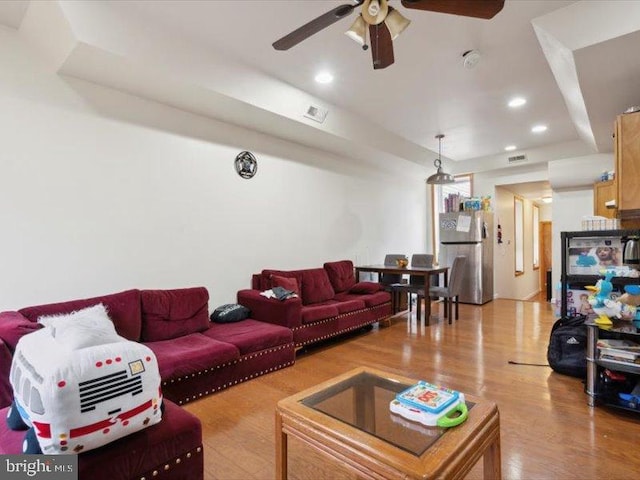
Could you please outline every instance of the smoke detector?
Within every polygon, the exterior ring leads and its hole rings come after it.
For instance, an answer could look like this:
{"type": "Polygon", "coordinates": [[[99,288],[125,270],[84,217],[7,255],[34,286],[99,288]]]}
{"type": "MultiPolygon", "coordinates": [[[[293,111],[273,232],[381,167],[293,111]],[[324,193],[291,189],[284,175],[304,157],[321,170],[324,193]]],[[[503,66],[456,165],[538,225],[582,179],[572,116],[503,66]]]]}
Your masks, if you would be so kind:
{"type": "Polygon", "coordinates": [[[462,54],[463,60],[463,64],[465,68],[469,69],[473,69],[477,65],[480,60],[481,56],[480,52],[476,50],[468,50],[462,54]]]}

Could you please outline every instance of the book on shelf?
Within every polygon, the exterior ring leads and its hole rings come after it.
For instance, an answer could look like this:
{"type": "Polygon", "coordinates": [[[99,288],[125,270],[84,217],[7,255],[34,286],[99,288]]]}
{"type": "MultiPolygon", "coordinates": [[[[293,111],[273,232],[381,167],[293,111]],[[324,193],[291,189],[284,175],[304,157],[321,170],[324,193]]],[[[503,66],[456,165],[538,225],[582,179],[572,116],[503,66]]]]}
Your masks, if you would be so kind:
{"type": "Polygon", "coordinates": [[[640,357],[640,352],[638,351],[621,350],[617,349],[599,348],[600,356],[619,357],[617,358],[626,359],[634,361],[640,357]]]}
{"type": "Polygon", "coordinates": [[[599,358],[603,360],[620,364],[633,365],[640,365],[640,356],[633,358],[629,358],[621,356],[616,355],[612,355],[605,353],[601,352],[599,358]]]}
{"type": "Polygon", "coordinates": [[[635,351],[638,351],[640,354],[640,344],[630,340],[626,339],[597,339],[596,346],[600,348],[635,351]]]}

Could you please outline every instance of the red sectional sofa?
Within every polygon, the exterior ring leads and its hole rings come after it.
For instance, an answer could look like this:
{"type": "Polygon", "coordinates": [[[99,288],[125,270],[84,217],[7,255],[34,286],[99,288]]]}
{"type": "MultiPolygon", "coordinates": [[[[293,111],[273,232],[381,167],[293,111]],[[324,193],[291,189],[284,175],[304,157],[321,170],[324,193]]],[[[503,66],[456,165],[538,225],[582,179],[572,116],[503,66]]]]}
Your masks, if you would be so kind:
{"type": "Polygon", "coordinates": [[[387,318],[391,315],[391,298],[389,293],[381,290],[379,283],[365,282],[356,282],[353,263],[349,260],[327,262],[320,268],[287,271],[266,269],[252,277],[252,288],[237,292],[237,302],[251,310],[253,319],[287,327],[292,331],[295,347],[301,347],[325,339],[340,335],[387,318]],[[282,301],[261,295],[262,292],[278,286],[297,292],[298,297],[282,301]]]}
{"type": "MultiPolygon", "coordinates": [[[[153,350],[157,357],[166,409],[160,423],[99,448],[79,455],[79,478],[112,480],[134,478],[203,479],[203,459],[201,425],[197,417],[177,406],[244,381],[293,364],[295,360],[293,334],[289,328],[248,318],[234,323],[217,324],[209,321],[208,305],[209,295],[204,287],[170,290],[131,290],[104,296],[53,304],[27,307],[15,312],[0,312],[0,409],[0,415],[6,417],[7,407],[12,401],[12,390],[9,379],[12,356],[19,338],[41,327],[36,321],[43,315],[65,314],[101,303],[105,305],[117,332],[127,339],[143,343],[153,350]]],[[[0,421],[0,454],[20,453],[24,431],[10,431],[4,421],[0,421]]]]}
{"type": "Polygon", "coordinates": [[[40,316],[68,313],[101,303],[105,305],[119,335],[133,341],[141,342],[153,350],[158,360],[164,397],[178,404],[182,404],[258,376],[294,364],[295,356],[292,334],[289,329],[252,319],[232,323],[216,324],[209,321],[208,305],[209,295],[204,286],[172,290],[131,290],[99,297],[23,308],[17,312],[0,312],[0,408],[11,404],[12,391],[9,382],[9,373],[13,349],[20,336],[38,327],[37,321],[40,316]]]}
{"type": "MultiPolygon", "coordinates": [[[[180,479],[197,480],[204,480],[204,465],[201,424],[198,418],[170,401],[165,400],[162,422],[137,432],[104,446],[78,455],[78,480],[124,480],[135,479],[176,480],[180,479]]],[[[25,431],[16,431],[9,429],[5,420],[9,406],[0,410],[0,455],[11,455],[21,453],[25,431]]]]}

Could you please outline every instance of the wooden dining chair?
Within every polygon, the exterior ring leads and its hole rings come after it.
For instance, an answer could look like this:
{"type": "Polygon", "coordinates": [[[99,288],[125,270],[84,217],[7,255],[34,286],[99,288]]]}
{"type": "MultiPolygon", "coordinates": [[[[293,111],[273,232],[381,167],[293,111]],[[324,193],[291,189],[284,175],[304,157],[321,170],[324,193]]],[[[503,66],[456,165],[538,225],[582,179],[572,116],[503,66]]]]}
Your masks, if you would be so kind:
{"type": "MultiPolygon", "coordinates": [[[[429,288],[428,295],[444,298],[444,314],[446,319],[448,315],[450,325],[452,322],[452,307],[455,302],[455,319],[459,319],[459,296],[462,286],[462,282],[464,274],[464,268],[467,260],[466,256],[461,255],[455,257],[450,270],[448,286],[434,286],[429,288]]],[[[418,301],[421,301],[421,296],[425,297],[425,292],[423,289],[418,295],[418,301]]]]}

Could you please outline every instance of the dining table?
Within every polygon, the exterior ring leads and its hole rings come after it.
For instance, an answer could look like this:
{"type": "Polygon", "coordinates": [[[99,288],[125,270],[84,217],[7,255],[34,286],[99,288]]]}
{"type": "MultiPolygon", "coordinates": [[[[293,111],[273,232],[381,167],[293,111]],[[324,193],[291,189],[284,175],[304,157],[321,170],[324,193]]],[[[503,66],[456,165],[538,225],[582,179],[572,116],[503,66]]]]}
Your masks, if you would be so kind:
{"type": "MultiPolygon", "coordinates": [[[[446,266],[433,265],[432,267],[413,267],[408,265],[404,267],[378,264],[372,265],[355,266],[355,277],[356,281],[360,281],[360,274],[365,272],[381,274],[410,275],[420,275],[424,276],[425,293],[425,325],[428,326],[431,313],[431,307],[428,293],[431,282],[432,276],[442,274],[444,281],[444,287],[448,287],[448,272],[450,267],[446,266]]],[[[417,320],[421,321],[421,302],[418,300],[416,312],[417,320]]],[[[396,314],[396,298],[392,291],[392,311],[396,314]]]]}

